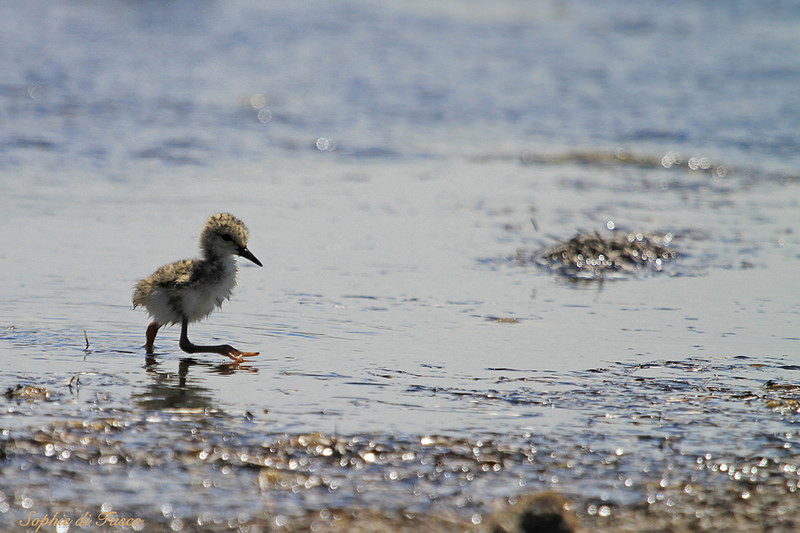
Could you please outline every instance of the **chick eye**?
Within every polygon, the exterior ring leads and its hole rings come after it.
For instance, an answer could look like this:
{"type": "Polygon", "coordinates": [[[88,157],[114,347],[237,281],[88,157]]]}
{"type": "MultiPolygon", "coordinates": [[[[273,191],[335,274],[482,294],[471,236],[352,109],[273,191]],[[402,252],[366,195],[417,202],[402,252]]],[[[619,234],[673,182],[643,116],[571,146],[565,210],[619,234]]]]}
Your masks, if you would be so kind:
{"type": "Polygon", "coordinates": [[[232,239],[231,235],[225,234],[224,234],[220,237],[225,241],[232,241],[232,239]]]}

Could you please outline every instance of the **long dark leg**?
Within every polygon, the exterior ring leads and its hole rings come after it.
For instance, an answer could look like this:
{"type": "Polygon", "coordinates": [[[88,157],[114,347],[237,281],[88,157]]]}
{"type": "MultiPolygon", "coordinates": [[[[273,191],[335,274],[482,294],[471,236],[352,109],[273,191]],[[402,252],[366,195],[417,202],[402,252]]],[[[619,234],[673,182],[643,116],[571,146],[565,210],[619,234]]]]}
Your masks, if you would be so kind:
{"type": "Polygon", "coordinates": [[[154,346],[153,344],[160,326],[156,321],[153,321],[148,327],[146,331],[146,344],[145,346],[147,354],[153,354],[154,350],[154,346]]]}
{"type": "Polygon", "coordinates": [[[215,353],[229,357],[236,361],[240,361],[245,357],[259,356],[259,352],[242,352],[229,345],[208,345],[204,346],[192,344],[188,337],[187,331],[188,329],[188,320],[184,318],[181,325],[180,348],[184,351],[191,354],[196,353],[215,353]]]}

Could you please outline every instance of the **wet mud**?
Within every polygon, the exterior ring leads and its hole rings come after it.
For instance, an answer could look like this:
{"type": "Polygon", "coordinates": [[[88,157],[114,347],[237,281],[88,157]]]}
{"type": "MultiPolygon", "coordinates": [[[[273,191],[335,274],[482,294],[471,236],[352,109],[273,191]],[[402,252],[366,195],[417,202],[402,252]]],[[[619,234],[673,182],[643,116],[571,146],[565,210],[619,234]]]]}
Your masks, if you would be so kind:
{"type": "MultiPolygon", "coordinates": [[[[468,408],[479,406],[538,407],[579,413],[579,418],[554,423],[542,433],[488,434],[481,438],[452,435],[273,433],[266,413],[234,413],[177,402],[159,409],[115,407],[113,386],[97,395],[88,405],[74,403],[68,384],[18,383],[7,388],[0,437],[0,509],[5,531],[31,531],[26,524],[31,514],[77,518],[84,515],[140,518],[141,528],[119,526],[110,530],[173,531],[487,531],[494,532],[541,531],[797,531],[800,519],[794,511],[800,488],[800,434],[795,429],[800,416],[800,388],[792,378],[800,369],[776,361],[766,364],[739,356],[723,364],[701,359],[616,365],[557,376],[545,376],[516,369],[488,369],[496,377],[475,382],[475,388],[427,388],[410,385],[416,395],[454,398],[468,408]],[[25,423],[32,409],[44,423],[25,423]]],[[[109,524],[73,526],[69,531],[107,531],[109,524]]]]}

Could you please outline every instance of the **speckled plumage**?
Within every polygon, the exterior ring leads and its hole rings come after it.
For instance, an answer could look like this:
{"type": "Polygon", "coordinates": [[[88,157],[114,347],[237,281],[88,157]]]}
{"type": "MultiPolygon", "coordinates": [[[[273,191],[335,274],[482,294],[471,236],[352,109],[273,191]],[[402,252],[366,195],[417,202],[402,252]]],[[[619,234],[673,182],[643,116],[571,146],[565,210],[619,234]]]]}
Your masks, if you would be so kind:
{"type": "Polygon", "coordinates": [[[134,307],[144,306],[155,320],[161,324],[179,324],[185,316],[192,323],[208,316],[216,307],[220,307],[225,299],[229,299],[237,282],[237,266],[233,257],[229,256],[212,261],[201,259],[190,259],[178,261],[161,267],[153,274],[139,282],[133,297],[134,307]]]}
{"type": "MultiPolygon", "coordinates": [[[[218,213],[209,218],[200,235],[201,258],[182,260],[162,266],[150,276],[138,282],[132,298],[134,307],[144,306],[155,321],[148,330],[148,351],[152,351],[152,341],[158,328],[166,324],[183,323],[181,347],[185,350],[184,343],[186,324],[203,319],[230,297],[237,281],[237,264],[233,256],[238,255],[246,258],[258,265],[262,266],[256,257],[247,249],[248,233],[246,226],[237,218],[227,213],[218,213]]],[[[214,352],[223,353],[221,348],[234,348],[225,345],[212,347],[214,352]]],[[[186,346],[197,349],[186,338],[186,346]]]]}

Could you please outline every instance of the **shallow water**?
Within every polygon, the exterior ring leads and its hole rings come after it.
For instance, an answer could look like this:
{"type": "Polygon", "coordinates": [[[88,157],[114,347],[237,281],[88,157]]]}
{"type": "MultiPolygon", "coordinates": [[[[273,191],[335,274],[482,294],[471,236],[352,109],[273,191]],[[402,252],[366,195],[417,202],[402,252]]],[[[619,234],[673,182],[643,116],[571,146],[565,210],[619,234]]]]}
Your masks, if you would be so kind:
{"type": "Polygon", "coordinates": [[[800,107],[798,58],[800,14],[792,5],[640,4],[544,3],[533,7],[510,0],[489,8],[468,2],[415,5],[252,3],[63,2],[2,4],[0,174],[6,229],[0,237],[0,262],[6,282],[0,306],[0,389],[29,384],[48,388],[49,398],[5,397],[2,413],[0,521],[11,529],[31,511],[79,514],[111,507],[145,519],[148,529],[268,527],[329,508],[403,510],[469,519],[487,515],[509,496],[553,488],[575,499],[584,524],[621,531],[637,506],[656,507],[680,530],[703,502],[707,529],[733,505],[770,517],[772,530],[791,530],[797,520],[779,509],[800,491],[797,420],[800,304],[797,297],[800,107]],[[233,301],[189,331],[194,342],[227,342],[262,355],[236,369],[212,355],[186,359],[177,347],[177,327],[161,331],[154,360],[144,360],[145,314],[129,306],[133,283],[165,262],[193,255],[204,218],[215,211],[232,211],[251,229],[250,247],[266,267],[243,264],[233,301]],[[576,284],[515,257],[551,247],[580,231],[607,231],[671,232],[679,259],[659,272],[576,284]]]}

